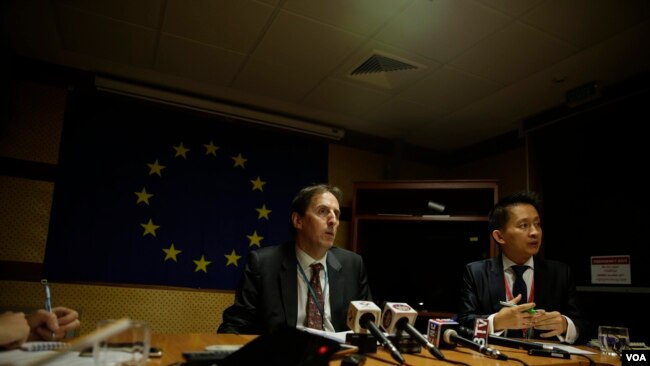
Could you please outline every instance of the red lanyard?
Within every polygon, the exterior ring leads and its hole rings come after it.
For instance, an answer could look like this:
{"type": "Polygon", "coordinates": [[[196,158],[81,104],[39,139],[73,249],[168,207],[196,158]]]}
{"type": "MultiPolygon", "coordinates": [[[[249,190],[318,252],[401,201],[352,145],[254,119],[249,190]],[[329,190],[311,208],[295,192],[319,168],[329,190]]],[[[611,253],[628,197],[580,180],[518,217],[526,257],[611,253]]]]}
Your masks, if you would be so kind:
{"type": "MultiPolygon", "coordinates": [[[[514,298],[511,291],[510,286],[508,282],[507,277],[504,272],[504,283],[506,291],[507,300],[510,301],[514,298]]],[[[534,300],[534,277],[531,283],[531,288],[529,292],[529,297],[527,302],[533,302],[534,300]]]]}

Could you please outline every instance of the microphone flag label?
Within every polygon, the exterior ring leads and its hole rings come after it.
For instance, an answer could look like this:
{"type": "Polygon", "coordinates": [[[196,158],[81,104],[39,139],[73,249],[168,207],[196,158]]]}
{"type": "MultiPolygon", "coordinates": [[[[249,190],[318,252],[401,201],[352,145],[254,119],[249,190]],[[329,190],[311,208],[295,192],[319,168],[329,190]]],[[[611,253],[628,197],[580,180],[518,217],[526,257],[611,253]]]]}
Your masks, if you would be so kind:
{"type": "Polygon", "coordinates": [[[397,332],[396,325],[397,327],[397,322],[404,318],[407,318],[408,323],[412,325],[414,324],[417,316],[417,311],[410,307],[408,304],[404,303],[386,302],[384,308],[382,315],[381,324],[382,328],[389,334],[396,334],[397,332]]]}
{"type": "Polygon", "coordinates": [[[363,315],[368,313],[372,314],[373,318],[373,322],[377,325],[379,324],[379,319],[381,315],[381,309],[377,305],[370,301],[355,300],[357,301],[351,301],[348,309],[347,322],[348,327],[355,333],[368,333],[368,329],[360,325],[360,320],[363,315]]]}
{"type": "Polygon", "coordinates": [[[429,319],[427,333],[427,337],[431,343],[435,346],[439,348],[452,348],[456,345],[450,345],[446,343],[443,339],[444,333],[446,329],[454,328],[458,328],[458,323],[451,319],[429,319]]]}
{"type": "Polygon", "coordinates": [[[488,333],[489,325],[487,319],[479,318],[475,318],[475,326],[474,330],[473,341],[483,346],[488,346],[488,333]]]}

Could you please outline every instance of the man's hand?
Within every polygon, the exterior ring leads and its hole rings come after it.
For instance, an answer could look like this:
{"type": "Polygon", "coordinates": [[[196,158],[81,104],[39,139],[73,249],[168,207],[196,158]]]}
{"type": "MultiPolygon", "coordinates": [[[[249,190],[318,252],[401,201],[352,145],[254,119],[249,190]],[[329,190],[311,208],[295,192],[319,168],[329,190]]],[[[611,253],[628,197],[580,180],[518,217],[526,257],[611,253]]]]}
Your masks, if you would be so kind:
{"type": "Polygon", "coordinates": [[[11,349],[16,348],[27,340],[30,332],[30,329],[24,313],[20,312],[6,312],[0,315],[0,347],[7,349],[11,349]]]}
{"type": "Polygon", "coordinates": [[[533,319],[539,314],[531,314],[526,311],[535,307],[535,303],[530,303],[518,304],[521,299],[521,295],[519,295],[510,302],[517,304],[517,306],[509,307],[504,307],[494,315],[493,321],[494,331],[500,331],[506,329],[526,329],[533,326],[533,319]]]}
{"type": "Polygon", "coordinates": [[[80,324],[77,311],[63,307],[55,307],[51,313],[41,309],[26,316],[29,324],[30,330],[29,340],[59,340],[65,337],[66,332],[79,328],[80,324]]]}
{"type": "Polygon", "coordinates": [[[540,333],[540,337],[547,338],[565,334],[567,330],[568,324],[566,319],[559,311],[547,312],[538,310],[538,314],[533,321],[533,326],[536,330],[547,331],[549,332],[540,333]]]}

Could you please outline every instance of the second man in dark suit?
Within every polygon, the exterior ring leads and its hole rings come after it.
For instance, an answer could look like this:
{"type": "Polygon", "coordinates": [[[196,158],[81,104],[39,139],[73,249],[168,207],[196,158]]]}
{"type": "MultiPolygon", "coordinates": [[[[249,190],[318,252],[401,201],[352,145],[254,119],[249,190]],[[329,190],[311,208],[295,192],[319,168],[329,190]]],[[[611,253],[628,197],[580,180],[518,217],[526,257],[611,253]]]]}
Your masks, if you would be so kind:
{"type": "Polygon", "coordinates": [[[466,266],[462,282],[461,299],[458,320],[461,325],[473,328],[475,318],[487,318],[490,334],[524,337],[532,334],[528,330],[534,330],[534,335],[544,338],[555,338],[560,341],[568,343],[589,339],[587,324],[577,303],[575,283],[569,267],[565,263],[549,260],[543,260],[536,257],[542,244],[542,230],[539,212],[539,201],[536,194],[529,192],[519,192],[502,199],[489,214],[489,222],[492,239],[498,243],[501,249],[501,256],[471,263],[466,266]],[[521,267],[521,278],[526,285],[517,285],[516,267],[521,267]],[[519,305],[512,307],[503,307],[499,301],[505,301],[519,305]],[[516,292],[518,286],[523,286],[523,293],[516,292]],[[536,307],[536,312],[527,310],[536,307]]]}

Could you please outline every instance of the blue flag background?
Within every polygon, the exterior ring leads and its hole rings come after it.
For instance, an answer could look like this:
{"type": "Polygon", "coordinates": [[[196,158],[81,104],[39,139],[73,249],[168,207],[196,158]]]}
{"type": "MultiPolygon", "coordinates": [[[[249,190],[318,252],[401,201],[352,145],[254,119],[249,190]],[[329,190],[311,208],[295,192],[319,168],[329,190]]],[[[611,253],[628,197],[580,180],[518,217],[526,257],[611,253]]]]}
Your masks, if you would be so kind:
{"type": "Polygon", "coordinates": [[[248,253],[261,247],[279,244],[290,239],[289,222],[289,206],[294,195],[303,186],[327,181],[327,143],[321,140],[202,117],[138,103],[113,96],[72,93],[67,106],[61,145],[58,176],[55,187],[43,274],[50,280],[158,285],[195,288],[234,289],[244,267],[248,253]]]}

